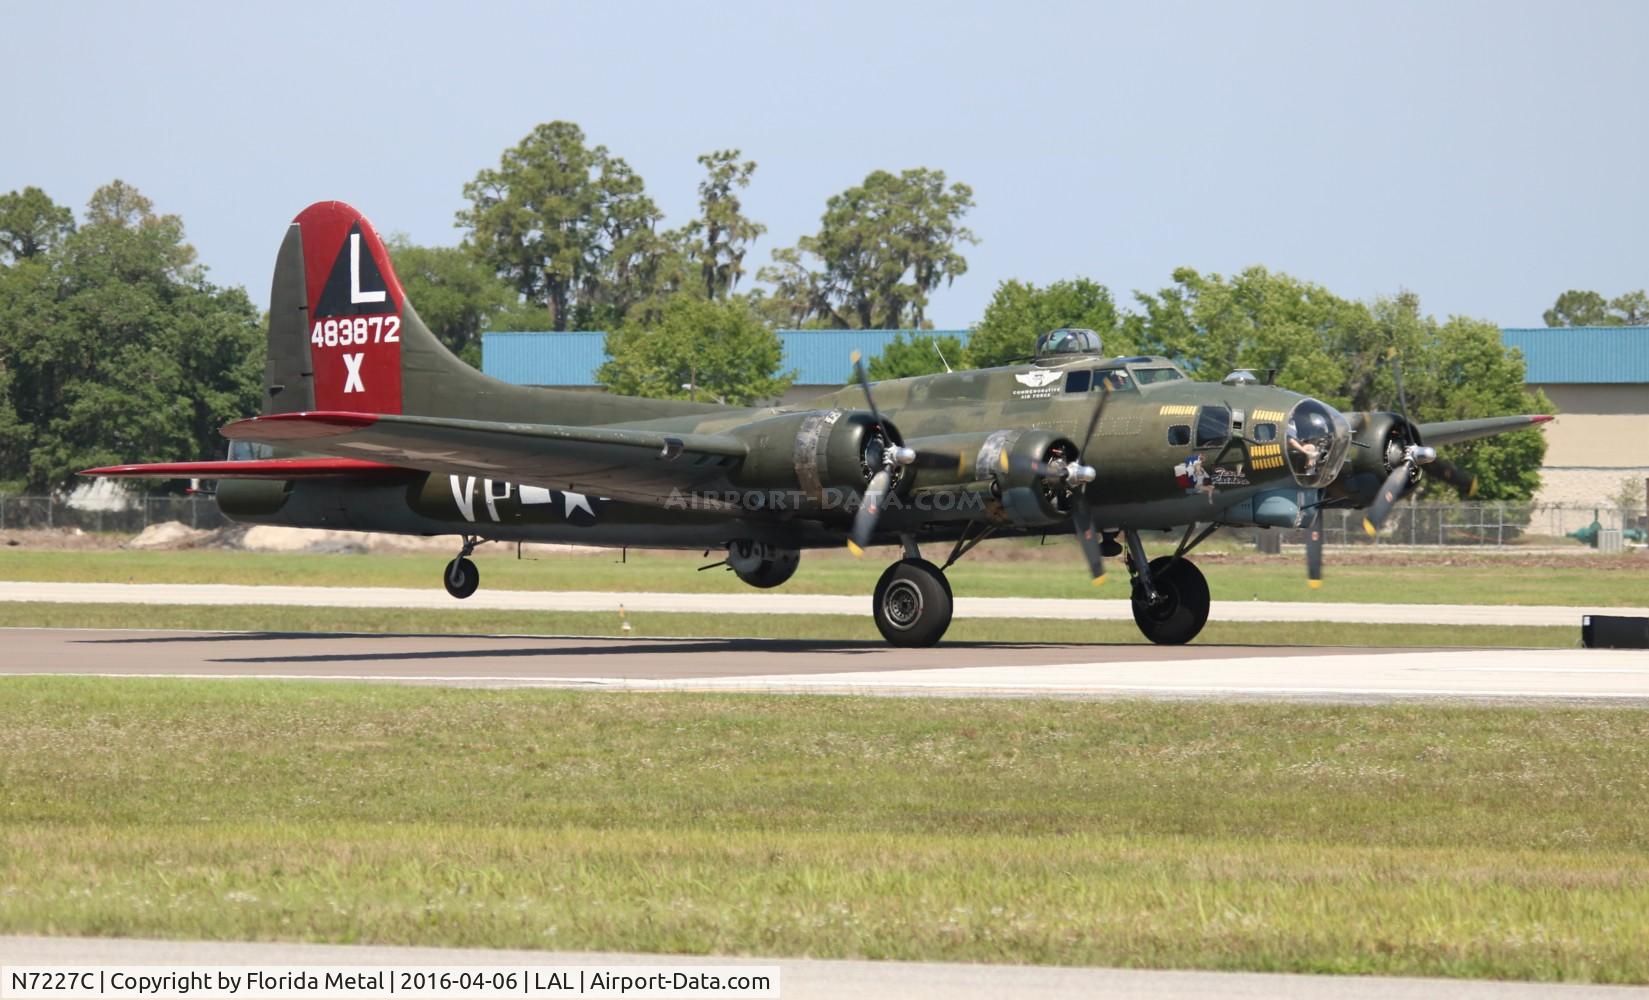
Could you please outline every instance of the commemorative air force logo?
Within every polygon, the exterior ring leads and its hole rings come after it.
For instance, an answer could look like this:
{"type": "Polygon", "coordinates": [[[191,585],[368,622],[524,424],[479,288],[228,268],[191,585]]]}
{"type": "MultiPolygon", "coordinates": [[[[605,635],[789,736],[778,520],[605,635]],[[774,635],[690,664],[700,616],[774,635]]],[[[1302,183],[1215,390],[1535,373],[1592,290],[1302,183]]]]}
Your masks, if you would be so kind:
{"type": "Polygon", "coordinates": [[[1043,388],[1058,380],[1062,373],[1057,370],[1038,369],[1020,373],[1016,373],[1014,377],[1020,384],[1032,388],[1043,388]]]}

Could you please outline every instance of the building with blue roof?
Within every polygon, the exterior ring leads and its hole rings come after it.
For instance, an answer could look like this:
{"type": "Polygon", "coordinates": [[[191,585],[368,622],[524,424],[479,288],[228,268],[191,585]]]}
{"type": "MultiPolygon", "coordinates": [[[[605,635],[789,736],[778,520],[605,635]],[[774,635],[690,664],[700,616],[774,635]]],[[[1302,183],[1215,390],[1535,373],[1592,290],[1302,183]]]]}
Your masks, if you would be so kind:
{"type": "MultiPolygon", "coordinates": [[[[483,371],[493,377],[516,384],[599,390],[596,373],[606,360],[605,333],[598,331],[568,332],[485,332],[482,343],[483,371]]],[[[781,371],[796,371],[796,379],[781,402],[798,402],[839,388],[852,379],[851,356],[857,349],[868,362],[881,354],[900,334],[923,337],[951,336],[966,344],[972,330],[919,331],[909,330],[779,330],[782,349],[781,371]]],[[[950,358],[952,365],[960,359],[950,358]]]]}
{"type": "Polygon", "coordinates": [[[1542,486],[1536,502],[1602,506],[1621,491],[1624,480],[1649,480],[1649,326],[1631,327],[1513,328],[1503,330],[1503,343],[1520,351],[1526,364],[1525,382],[1532,389],[1541,389],[1552,402],[1558,417],[1544,427],[1548,447],[1542,470],[1542,486]]]}

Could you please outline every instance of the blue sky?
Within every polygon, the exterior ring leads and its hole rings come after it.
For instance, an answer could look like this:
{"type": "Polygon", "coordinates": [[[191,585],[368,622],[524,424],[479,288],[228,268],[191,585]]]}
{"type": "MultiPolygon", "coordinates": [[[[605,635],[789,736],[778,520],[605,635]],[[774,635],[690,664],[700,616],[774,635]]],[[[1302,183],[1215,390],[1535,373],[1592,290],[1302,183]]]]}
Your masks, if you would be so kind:
{"type": "Polygon", "coordinates": [[[674,225],[692,214],[701,151],[736,146],[760,164],[746,207],[770,229],[754,258],[814,230],[825,199],[877,168],[936,167],[975,188],[969,272],[935,297],[929,316],[941,327],[973,324],[1000,280],[1093,276],[1120,294],[1163,286],[1177,265],[1226,272],[1259,262],[1360,298],[1413,289],[1429,311],[1531,326],[1562,289],[1582,286],[1612,295],[1649,284],[1646,3],[910,3],[764,4],[709,4],[177,4],[10,3],[0,13],[10,72],[0,112],[0,191],[33,184],[79,209],[96,185],[120,176],[183,218],[215,282],[244,285],[261,305],[284,224],[310,201],[336,197],[357,205],[381,228],[428,244],[455,243],[462,185],[539,122],[567,118],[631,163],[674,225]]]}

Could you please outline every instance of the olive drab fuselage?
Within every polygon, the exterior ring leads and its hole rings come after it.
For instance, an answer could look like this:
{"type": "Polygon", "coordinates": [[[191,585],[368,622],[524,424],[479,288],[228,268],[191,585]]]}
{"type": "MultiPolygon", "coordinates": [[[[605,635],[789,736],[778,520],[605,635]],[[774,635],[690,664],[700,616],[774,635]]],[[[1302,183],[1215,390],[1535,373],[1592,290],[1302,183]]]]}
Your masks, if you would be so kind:
{"type": "MultiPolygon", "coordinates": [[[[1306,396],[1246,379],[1230,383],[1195,382],[1162,358],[1109,359],[1083,355],[999,368],[941,373],[873,384],[875,399],[895,433],[920,460],[903,471],[878,532],[885,539],[947,540],[989,524],[997,537],[1062,533],[1070,528],[1056,486],[1028,477],[1020,483],[999,457],[1016,449],[1075,451],[1103,394],[1106,408],[1083,460],[1098,473],[1087,494],[1101,528],[1166,529],[1200,521],[1297,527],[1320,495],[1302,484],[1286,452],[1287,416],[1306,396]]],[[[741,537],[793,549],[838,545],[869,473],[859,459],[863,433],[821,455],[808,450],[821,431],[869,423],[861,388],[852,386],[791,407],[735,408],[615,424],[696,434],[735,434],[747,443],[750,453],[720,483],[659,505],[618,501],[556,485],[430,473],[405,484],[327,480],[291,482],[224,481],[218,497],[226,513],[241,520],[423,534],[472,534],[496,539],[683,548],[719,547],[741,537]]],[[[528,423],[535,418],[525,404],[511,417],[528,423]]],[[[603,397],[602,408],[611,413],[620,399],[603,397]]]]}

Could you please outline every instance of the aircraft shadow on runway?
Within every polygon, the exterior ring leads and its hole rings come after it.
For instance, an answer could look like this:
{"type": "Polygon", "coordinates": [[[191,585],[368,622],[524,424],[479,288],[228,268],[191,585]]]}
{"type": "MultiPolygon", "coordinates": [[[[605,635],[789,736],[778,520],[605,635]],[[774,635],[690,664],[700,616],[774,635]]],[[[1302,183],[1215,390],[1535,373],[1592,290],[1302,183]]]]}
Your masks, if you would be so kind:
{"type": "MultiPolygon", "coordinates": [[[[551,660],[591,656],[701,656],[721,654],[832,654],[857,660],[870,653],[882,657],[894,651],[877,641],[756,638],[638,638],[577,636],[465,635],[417,633],[322,633],[269,631],[236,633],[195,633],[78,639],[74,642],[95,645],[233,643],[286,641],[349,640],[357,647],[339,651],[215,657],[203,662],[231,664],[308,664],[540,658],[551,660]],[[465,648],[392,649],[372,650],[358,645],[410,640],[460,640],[473,644],[465,648]],[[506,646],[502,643],[534,642],[528,646],[506,646]]],[[[1094,643],[1090,644],[960,641],[948,641],[930,650],[902,650],[893,666],[914,667],[909,654],[935,658],[919,665],[942,666],[945,651],[982,650],[1058,650],[1155,649],[1171,660],[1181,650],[1194,657],[1226,657],[1260,649],[1284,656],[1337,650],[1392,653],[1420,651],[1431,647],[1398,647],[1378,648],[1249,644],[1192,645],[1181,647],[1154,647],[1147,643],[1094,643]]],[[[773,672],[787,672],[776,664],[773,672]]]]}
{"type": "MultiPolygon", "coordinates": [[[[825,653],[854,657],[870,654],[886,655],[890,650],[884,643],[873,641],[729,638],[690,638],[638,639],[568,636],[566,645],[539,645],[520,647],[478,647],[457,649],[389,650],[378,652],[356,649],[350,651],[214,657],[208,663],[279,664],[516,658],[560,658],[592,656],[698,655],[752,653],[786,654],[825,653]]],[[[561,638],[524,636],[463,636],[428,634],[247,632],[243,633],[195,634],[88,639],[75,640],[87,644],[143,644],[345,639],[357,642],[427,639],[512,642],[561,638]]],[[[948,642],[938,649],[982,649],[1023,650],[1046,648],[1069,648],[1067,644],[948,642]]]]}

